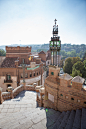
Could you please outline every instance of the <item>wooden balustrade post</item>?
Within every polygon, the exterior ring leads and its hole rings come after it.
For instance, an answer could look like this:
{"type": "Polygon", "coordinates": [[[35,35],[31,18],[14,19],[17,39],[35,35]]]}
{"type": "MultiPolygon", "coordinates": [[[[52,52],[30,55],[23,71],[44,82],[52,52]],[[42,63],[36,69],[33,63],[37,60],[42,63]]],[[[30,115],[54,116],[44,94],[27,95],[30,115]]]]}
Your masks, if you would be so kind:
{"type": "Polygon", "coordinates": [[[0,86],[0,103],[1,105],[3,101],[2,96],[2,88],[0,86]]]}

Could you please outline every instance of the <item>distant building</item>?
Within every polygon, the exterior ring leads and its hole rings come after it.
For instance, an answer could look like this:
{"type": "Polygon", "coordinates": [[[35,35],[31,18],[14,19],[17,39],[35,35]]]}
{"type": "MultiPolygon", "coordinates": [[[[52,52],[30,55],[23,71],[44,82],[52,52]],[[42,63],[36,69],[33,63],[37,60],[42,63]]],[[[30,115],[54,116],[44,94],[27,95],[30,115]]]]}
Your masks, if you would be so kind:
{"type": "Polygon", "coordinates": [[[25,81],[27,85],[30,84],[32,84],[36,82],[38,86],[39,85],[44,84],[44,79],[43,72],[44,74],[43,67],[43,63],[41,62],[41,58],[40,58],[37,56],[32,55],[31,52],[31,47],[22,47],[18,46],[16,47],[10,47],[6,46],[6,58],[2,61],[0,69],[0,86],[1,88],[2,86],[4,93],[9,86],[10,86],[14,87],[12,88],[14,89],[21,84],[22,84],[23,80],[23,70],[22,65],[23,63],[26,64],[25,69],[25,81]]]}

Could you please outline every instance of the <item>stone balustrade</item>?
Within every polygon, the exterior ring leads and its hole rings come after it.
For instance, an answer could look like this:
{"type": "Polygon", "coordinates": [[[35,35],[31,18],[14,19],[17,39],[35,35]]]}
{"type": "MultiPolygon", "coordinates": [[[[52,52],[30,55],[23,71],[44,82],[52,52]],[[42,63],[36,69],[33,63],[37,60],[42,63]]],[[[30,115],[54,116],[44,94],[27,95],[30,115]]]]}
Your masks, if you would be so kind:
{"type": "Polygon", "coordinates": [[[36,88],[35,88],[37,92],[37,97],[36,101],[37,101],[40,107],[44,106],[44,95],[45,89],[42,85],[40,86],[36,86],[36,88]]]}
{"type": "Polygon", "coordinates": [[[32,85],[26,85],[24,82],[24,84],[19,86],[13,90],[13,88],[12,87],[8,87],[7,91],[8,89],[8,92],[2,92],[2,88],[0,86],[0,103],[1,105],[3,101],[10,99],[12,99],[17,96],[20,92],[24,90],[35,91],[35,87],[38,85],[35,83],[32,85]]]}
{"type": "Polygon", "coordinates": [[[11,99],[11,92],[2,92],[2,97],[3,101],[10,99],[11,99]]]}

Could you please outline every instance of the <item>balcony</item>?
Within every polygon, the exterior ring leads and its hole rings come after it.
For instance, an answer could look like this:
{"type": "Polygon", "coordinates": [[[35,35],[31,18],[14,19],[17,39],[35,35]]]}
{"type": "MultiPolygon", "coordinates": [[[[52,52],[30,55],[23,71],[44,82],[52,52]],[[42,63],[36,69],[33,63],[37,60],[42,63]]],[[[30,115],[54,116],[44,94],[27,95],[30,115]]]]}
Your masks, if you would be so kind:
{"type": "Polygon", "coordinates": [[[11,80],[4,80],[4,83],[13,83],[13,81],[11,80]]]}

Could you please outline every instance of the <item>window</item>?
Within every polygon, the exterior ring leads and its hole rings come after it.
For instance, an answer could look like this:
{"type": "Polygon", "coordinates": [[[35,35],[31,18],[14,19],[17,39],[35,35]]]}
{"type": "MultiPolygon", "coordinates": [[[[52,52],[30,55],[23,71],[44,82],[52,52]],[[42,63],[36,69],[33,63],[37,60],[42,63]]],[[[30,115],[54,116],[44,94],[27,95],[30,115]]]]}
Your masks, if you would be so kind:
{"type": "Polygon", "coordinates": [[[7,80],[11,80],[11,76],[10,75],[6,75],[7,80]]]}
{"type": "Polygon", "coordinates": [[[74,98],[71,98],[71,100],[74,100],[74,98]]]}
{"type": "Polygon", "coordinates": [[[59,77],[59,72],[58,75],[59,77]]]}
{"type": "Polygon", "coordinates": [[[35,77],[35,73],[34,71],[34,75],[35,77]]]}
{"type": "Polygon", "coordinates": [[[9,85],[8,83],[7,87],[11,87],[10,83],[9,85]]]}
{"type": "Polygon", "coordinates": [[[83,103],[86,104],[86,102],[83,103]]]}
{"type": "Polygon", "coordinates": [[[54,75],[54,72],[51,72],[51,75],[54,75]]]}
{"type": "Polygon", "coordinates": [[[32,74],[30,74],[30,77],[32,77],[32,74]]]}
{"type": "Polygon", "coordinates": [[[49,65],[49,60],[48,63],[49,65]]]}
{"type": "Polygon", "coordinates": [[[37,74],[38,76],[38,71],[37,74]]]}
{"type": "Polygon", "coordinates": [[[39,73],[40,75],[40,70],[39,73]]]}
{"type": "Polygon", "coordinates": [[[61,93],[60,96],[63,96],[61,93]]]}

